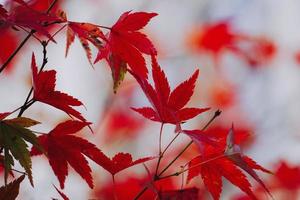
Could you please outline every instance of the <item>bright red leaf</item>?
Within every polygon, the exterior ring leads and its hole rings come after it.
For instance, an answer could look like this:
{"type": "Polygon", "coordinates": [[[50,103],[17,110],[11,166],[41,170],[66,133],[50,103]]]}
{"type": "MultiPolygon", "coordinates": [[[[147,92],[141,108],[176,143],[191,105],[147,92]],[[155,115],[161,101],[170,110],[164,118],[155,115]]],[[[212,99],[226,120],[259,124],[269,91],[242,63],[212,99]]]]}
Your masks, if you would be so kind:
{"type": "Polygon", "coordinates": [[[227,138],[227,142],[224,143],[224,137],[219,140],[220,145],[217,147],[206,145],[201,155],[191,160],[189,164],[189,171],[187,180],[189,181],[197,175],[201,174],[204,183],[207,188],[212,195],[215,200],[220,198],[220,196],[222,189],[222,177],[224,177],[228,180],[234,185],[240,188],[244,192],[252,199],[257,199],[254,194],[251,188],[251,185],[247,179],[246,175],[239,169],[241,169],[248,173],[251,176],[271,195],[269,191],[263,182],[259,177],[254,170],[259,170],[267,173],[271,173],[269,171],[259,165],[254,161],[250,158],[242,154],[238,146],[235,142],[234,132],[233,127],[229,132],[227,138]]]}
{"type": "Polygon", "coordinates": [[[85,119],[79,112],[72,108],[72,106],[79,106],[84,105],[80,101],[73,97],[59,91],[55,91],[56,79],[56,71],[54,70],[44,71],[38,72],[38,69],[36,63],[34,53],[32,56],[32,61],[31,65],[33,76],[34,100],[42,102],[50,105],[65,112],[66,113],[70,116],[74,117],[83,121],[87,121],[85,119]]]}
{"type": "Polygon", "coordinates": [[[123,79],[128,67],[138,76],[146,79],[148,71],[146,65],[145,60],[142,54],[148,54],[146,55],[155,54],[156,56],[156,50],[152,43],[145,34],[139,32],[153,17],[157,15],[156,13],[137,12],[135,13],[125,12],[111,28],[110,32],[107,37],[104,47],[99,49],[99,52],[95,61],[95,63],[104,58],[110,65],[112,71],[112,75],[114,82],[114,89],[116,90],[118,86],[123,79]]]}
{"type": "Polygon", "coordinates": [[[220,195],[222,190],[222,177],[224,177],[243,191],[249,195],[252,199],[256,199],[256,198],[251,189],[251,185],[242,171],[237,168],[237,167],[232,161],[225,157],[218,157],[215,155],[208,157],[198,156],[190,161],[189,166],[188,181],[194,177],[200,174],[204,183],[206,187],[213,197],[216,200],[220,199],[220,195]]]}
{"type": "MultiPolygon", "coordinates": [[[[91,174],[91,170],[86,159],[84,155],[88,157],[97,163],[105,162],[106,156],[93,144],[84,139],[74,136],[73,134],[79,131],[86,126],[87,126],[91,123],[80,121],[70,120],[59,124],[51,131],[47,134],[38,137],[40,143],[43,147],[45,151],[51,167],[52,167],[54,173],[57,177],[59,181],[61,188],[64,188],[64,184],[66,177],[68,174],[68,164],[72,166],[75,171],[84,179],[91,188],[93,188],[93,182],[91,174]]],[[[31,152],[32,155],[39,155],[43,152],[41,152],[34,147],[31,152]]]]}
{"type": "Polygon", "coordinates": [[[190,78],[179,85],[171,92],[169,84],[164,72],[160,67],[157,62],[155,56],[152,56],[152,75],[154,82],[154,87],[145,79],[140,79],[136,77],[144,92],[147,97],[153,108],[148,107],[138,108],[131,108],[135,111],[139,113],[145,117],[151,120],[160,122],[165,123],[178,124],[189,119],[193,118],[203,112],[209,110],[209,108],[183,108],[188,102],[193,94],[195,86],[196,81],[200,70],[196,70],[190,78]]]}
{"type": "Polygon", "coordinates": [[[128,153],[118,153],[107,163],[104,165],[101,166],[113,175],[113,176],[119,172],[132,166],[148,161],[154,159],[154,157],[147,157],[135,160],[135,161],[132,160],[132,156],[128,153]]]}

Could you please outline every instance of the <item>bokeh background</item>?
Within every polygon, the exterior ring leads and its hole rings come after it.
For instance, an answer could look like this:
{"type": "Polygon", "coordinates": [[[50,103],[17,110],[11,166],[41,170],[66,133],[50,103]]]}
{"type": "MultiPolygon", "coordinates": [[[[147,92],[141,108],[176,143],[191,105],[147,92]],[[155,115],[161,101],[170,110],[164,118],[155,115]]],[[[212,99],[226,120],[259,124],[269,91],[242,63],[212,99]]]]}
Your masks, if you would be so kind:
{"type": "MultiPolygon", "coordinates": [[[[276,199],[290,199],[300,199],[297,193],[300,183],[300,88],[300,0],[191,0],[187,1],[173,0],[150,1],[116,0],[59,0],[60,6],[68,15],[69,20],[81,22],[89,22],[106,26],[112,26],[123,12],[131,10],[136,11],[157,12],[158,16],[152,19],[144,30],[154,43],[158,51],[158,61],[167,74],[172,88],[192,74],[195,69],[201,69],[195,92],[189,105],[200,107],[211,107],[211,111],[185,124],[185,128],[201,128],[218,108],[222,110],[222,114],[212,127],[227,130],[233,122],[236,129],[245,135],[244,153],[250,156],[260,164],[275,172],[275,176],[260,174],[267,184],[274,185],[271,190],[276,199]]],[[[102,151],[111,156],[118,152],[129,152],[136,158],[143,156],[157,155],[159,124],[147,120],[130,110],[131,106],[137,107],[149,104],[134,80],[128,75],[116,94],[113,93],[110,69],[103,60],[91,67],[78,40],[70,48],[68,58],[64,57],[66,40],[65,30],[55,37],[57,44],[52,43],[48,47],[49,62],[46,69],[57,69],[57,88],[81,100],[86,108],[79,109],[88,120],[93,123],[94,135],[85,130],[82,135],[97,145],[102,151]]],[[[0,112],[13,110],[23,103],[31,84],[30,60],[33,50],[40,65],[42,60],[41,45],[32,38],[16,58],[8,71],[0,79],[0,89],[1,97],[0,112]]],[[[71,172],[67,179],[64,192],[73,200],[92,199],[110,199],[109,193],[112,183],[107,173],[91,161],[96,188],[92,191],[78,175],[71,172]]],[[[33,161],[33,172],[35,188],[31,187],[27,180],[22,183],[21,192],[21,199],[42,200],[58,196],[51,184],[59,185],[45,157],[35,157],[33,161]]],[[[24,114],[43,123],[35,127],[35,131],[48,132],[59,122],[68,118],[65,114],[51,107],[37,103],[24,114]]],[[[13,50],[25,35],[21,32],[14,32],[9,36],[1,29],[0,36],[0,63],[5,59],[5,53],[9,48],[13,50]]],[[[131,184],[133,191],[136,183],[127,180],[146,178],[147,174],[142,166],[137,166],[119,174],[116,179],[118,184],[131,184]]],[[[225,183],[221,199],[242,199],[241,192],[233,186],[225,183]]],[[[174,126],[165,126],[163,140],[165,145],[174,135],[174,126]]],[[[205,193],[200,179],[191,184],[201,187],[201,199],[212,199],[205,193]]],[[[189,139],[182,135],[173,147],[176,151],[189,139]]],[[[257,194],[262,193],[260,199],[268,198],[257,188],[257,194]]],[[[124,190],[119,199],[126,199],[124,190]]],[[[93,59],[98,52],[93,48],[93,59]]]]}

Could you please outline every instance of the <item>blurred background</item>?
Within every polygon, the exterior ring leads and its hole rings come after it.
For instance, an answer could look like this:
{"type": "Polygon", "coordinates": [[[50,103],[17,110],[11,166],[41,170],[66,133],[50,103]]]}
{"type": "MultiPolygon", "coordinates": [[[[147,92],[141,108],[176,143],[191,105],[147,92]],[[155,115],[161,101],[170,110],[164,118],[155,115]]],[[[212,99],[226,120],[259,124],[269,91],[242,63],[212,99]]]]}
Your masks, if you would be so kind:
{"type": "MultiPolygon", "coordinates": [[[[189,104],[196,107],[211,107],[210,111],[183,125],[187,129],[200,129],[209,119],[217,109],[222,110],[222,114],[213,124],[211,128],[226,132],[234,124],[238,133],[246,138],[243,147],[243,152],[265,167],[273,171],[274,175],[260,174],[276,199],[300,199],[298,192],[300,185],[300,89],[300,0],[192,0],[188,1],[170,0],[153,1],[107,0],[59,0],[59,7],[67,13],[69,21],[88,22],[105,26],[112,26],[124,11],[142,11],[159,13],[143,30],[153,42],[158,51],[158,61],[166,73],[172,88],[190,76],[196,69],[200,69],[200,74],[194,94],[189,104]]],[[[65,58],[66,36],[65,30],[55,37],[57,44],[51,43],[48,47],[49,62],[46,69],[57,69],[57,89],[65,92],[81,100],[86,106],[78,109],[92,124],[95,134],[90,134],[86,129],[81,135],[97,145],[105,154],[112,156],[119,152],[127,152],[132,154],[134,158],[157,155],[159,124],[145,119],[129,108],[150,105],[135,81],[128,74],[116,94],[113,94],[111,72],[106,62],[102,61],[91,67],[78,39],[71,45],[67,59],[65,58]]],[[[23,103],[31,86],[31,76],[30,65],[32,51],[36,54],[38,64],[42,63],[42,47],[33,37],[18,55],[4,75],[0,77],[0,89],[1,97],[0,112],[12,111],[23,103]]],[[[65,192],[72,200],[95,199],[111,199],[113,187],[110,177],[104,170],[91,161],[95,183],[95,190],[90,190],[83,180],[71,170],[66,182],[65,192]]],[[[27,180],[22,183],[21,191],[22,199],[41,200],[59,197],[51,184],[59,184],[44,156],[33,157],[33,174],[36,188],[32,188],[27,180]]],[[[147,173],[141,164],[116,175],[116,182],[119,199],[131,199],[142,187],[142,182],[147,179],[147,173]],[[133,196],[127,190],[136,191],[133,196]]],[[[64,113],[44,104],[37,103],[25,112],[25,116],[40,120],[42,124],[33,128],[37,131],[48,132],[59,122],[68,119],[64,113]]],[[[4,62],[26,34],[20,31],[0,30],[0,62],[4,62]]],[[[221,199],[246,199],[238,189],[224,181],[221,199]]],[[[171,159],[189,139],[184,136],[180,136],[169,155],[171,159]]],[[[189,185],[200,187],[200,199],[212,199],[206,192],[199,177],[189,185]]],[[[166,145],[174,135],[174,126],[165,126],[162,143],[166,145]]],[[[177,179],[173,182],[163,183],[161,187],[178,188],[181,183],[177,179]]],[[[268,199],[262,190],[254,185],[254,190],[260,199],[268,199]]],[[[40,0],[36,2],[47,6],[48,1],[40,0]]],[[[186,154],[182,162],[187,162],[191,155],[186,154]]],[[[92,48],[93,60],[97,54],[97,50],[92,48]]],[[[149,166],[154,166],[155,162],[149,162],[149,166]]]]}

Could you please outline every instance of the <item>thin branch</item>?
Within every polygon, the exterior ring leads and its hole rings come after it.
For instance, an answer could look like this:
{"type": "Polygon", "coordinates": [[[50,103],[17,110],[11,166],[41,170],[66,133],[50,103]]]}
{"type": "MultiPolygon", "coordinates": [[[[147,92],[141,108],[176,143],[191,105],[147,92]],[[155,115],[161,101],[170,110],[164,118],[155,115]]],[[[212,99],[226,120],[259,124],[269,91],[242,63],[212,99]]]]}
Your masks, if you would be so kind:
{"type": "MultiPolygon", "coordinates": [[[[155,177],[154,181],[161,180],[161,175],[177,160],[189,147],[193,142],[194,141],[190,141],[185,147],[170,163],[155,177]]],[[[218,110],[214,113],[214,115],[201,130],[203,131],[221,114],[221,112],[222,111],[218,110]]],[[[148,188],[148,186],[145,186],[136,196],[134,199],[135,200],[139,199],[148,188]]],[[[179,174],[177,171],[176,176],[180,175],[179,174]]],[[[166,178],[170,177],[168,176],[169,177],[164,177],[166,178]]],[[[173,176],[175,176],[174,173],[173,176]]]]}
{"type": "MultiPolygon", "coordinates": [[[[191,140],[178,155],[159,173],[159,176],[161,176],[175,161],[190,147],[193,142],[193,140],[191,140]]],[[[214,115],[209,121],[201,130],[203,131],[221,114],[221,111],[219,110],[217,110],[214,115]]]]}
{"type": "MultiPolygon", "coordinates": [[[[67,24],[64,25],[54,33],[51,37],[52,38],[53,38],[67,26],[67,24]]],[[[46,43],[48,44],[51,40],[50,38],[49,38],[46,43]]]]}
{"type": "Polygon", "coordinates": [[[159,136],[159,156],[158,161],[156,166],[155,175],[156,177],[158,172],[158,171],[161,160],[163,158],[162,149],[161,151],[162,147],[162,134],[164,123],[161,123],[160,131],[159,136]]]}

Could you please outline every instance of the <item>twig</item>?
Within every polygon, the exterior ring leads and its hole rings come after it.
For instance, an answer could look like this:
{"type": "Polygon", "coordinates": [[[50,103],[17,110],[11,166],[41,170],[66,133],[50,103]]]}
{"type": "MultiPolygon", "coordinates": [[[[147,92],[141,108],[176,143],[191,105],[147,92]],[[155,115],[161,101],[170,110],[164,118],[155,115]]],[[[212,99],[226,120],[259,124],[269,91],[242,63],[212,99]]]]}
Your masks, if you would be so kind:
{"type": "MultiPolygon", "coordinates": [[[[157,175],[155,175],[155,177],[154,181],[161,180],[161,175],[177,160],[189,147],[193,142],[194,141],[190,141],[184,148],[169,164],[157,175]]],[[[214,114],[214,115],[202,129],[201,129],[202,131],[206,129],[221,113],[220,109],[219,111],[218,109],[214,114]]],[[[135,200],[139,199],[148,188],[146,185],[136,196],[134,199],[135,200]]],[[[178,176],[179,174],[178,172],[172,175],[173,176],[178,176]]],[[[170,177],[171,176],[165,177],[167,176],[163,177],[166,178],[170,177]]]]}

